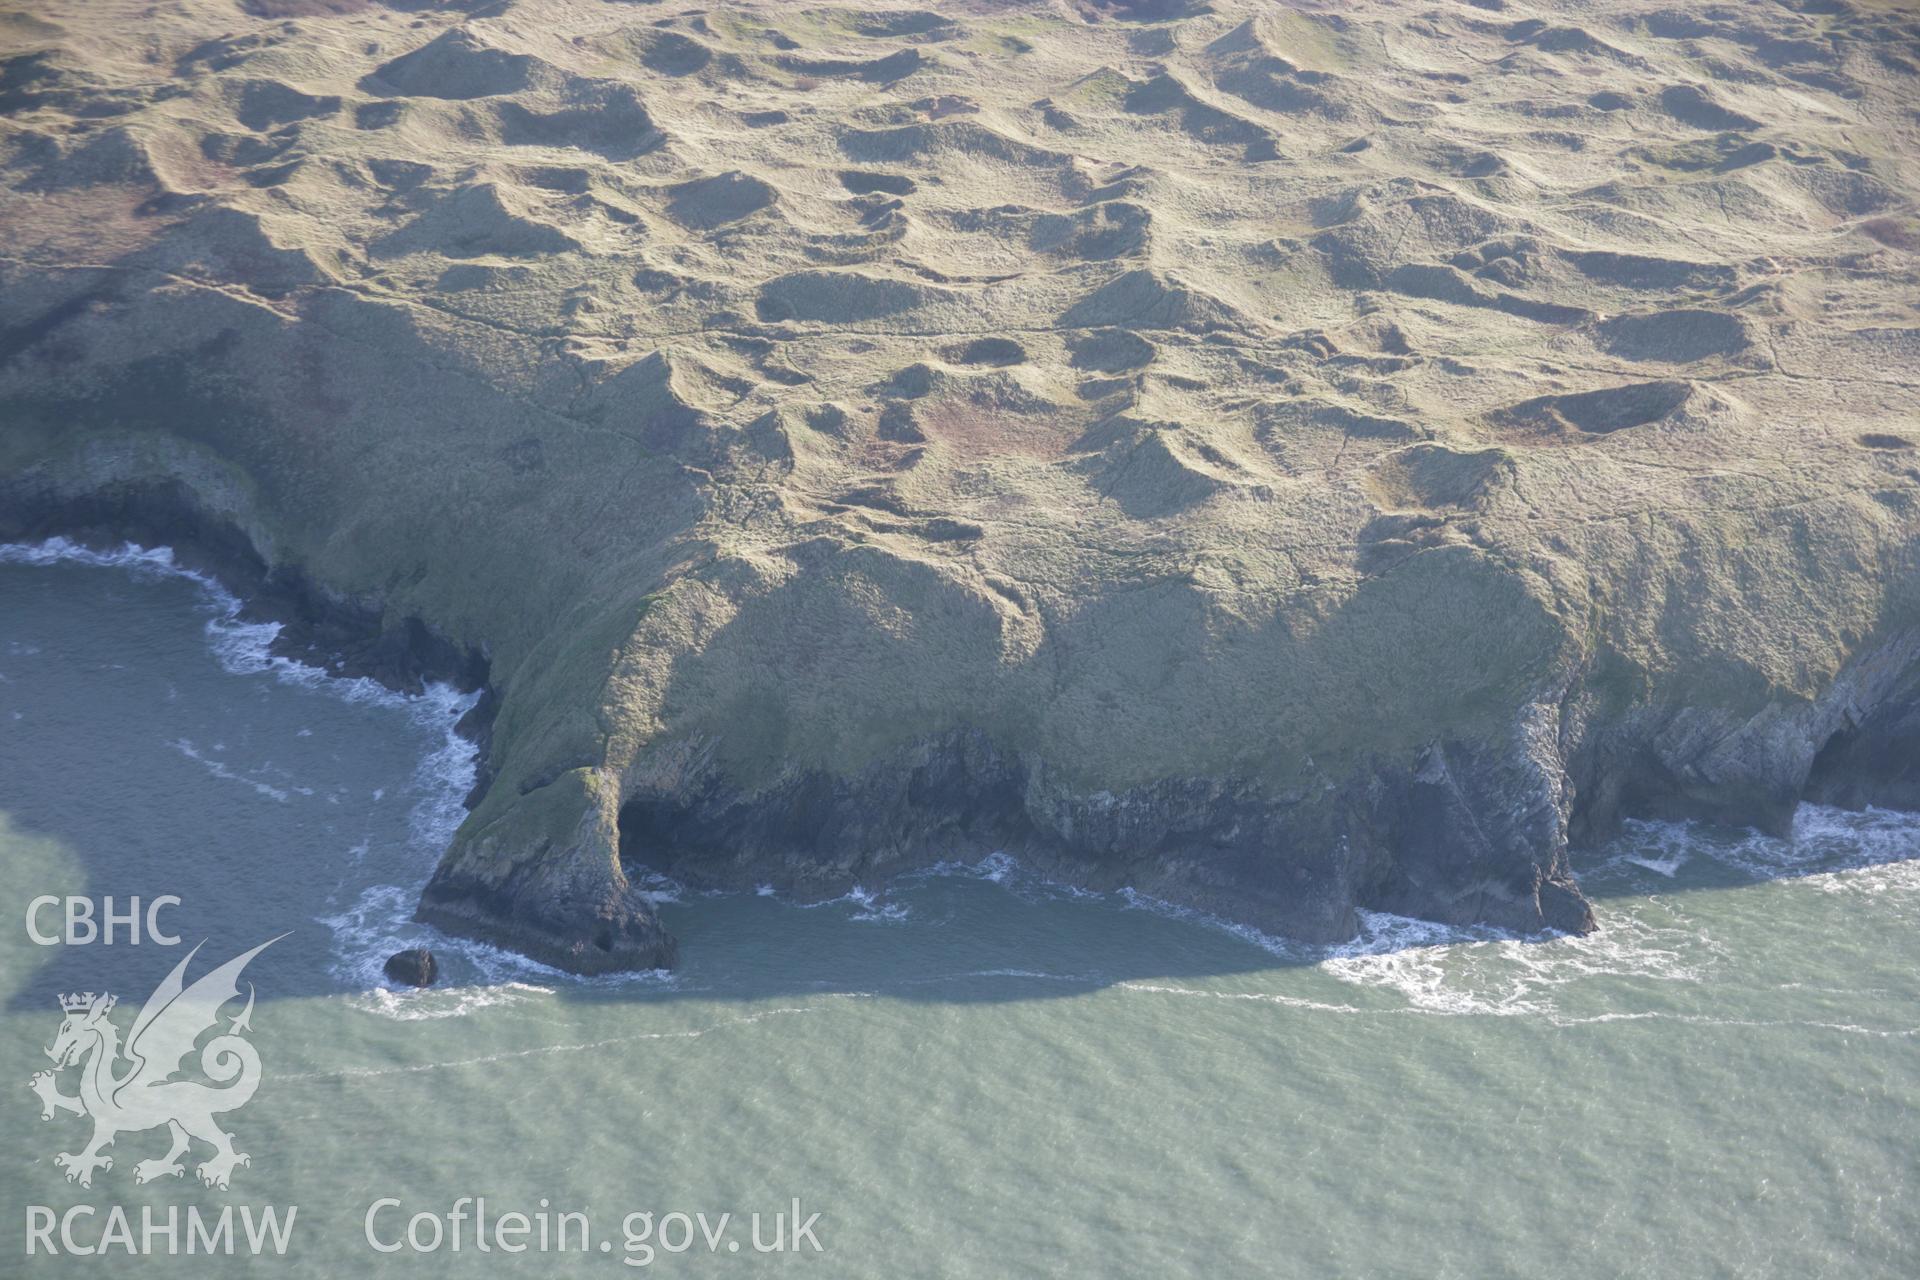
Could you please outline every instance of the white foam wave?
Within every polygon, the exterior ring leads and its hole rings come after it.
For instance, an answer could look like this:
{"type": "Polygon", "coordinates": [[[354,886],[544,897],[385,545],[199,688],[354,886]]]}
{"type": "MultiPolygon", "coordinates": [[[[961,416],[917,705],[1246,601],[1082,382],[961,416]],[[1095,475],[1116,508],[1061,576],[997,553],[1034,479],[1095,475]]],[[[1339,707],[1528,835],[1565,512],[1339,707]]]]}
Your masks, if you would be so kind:
{"type": "Polygon", "coordinates": [[[656,906],[669,903],[681,903],[687,890],[684,885],[661,873],[647,870],[635,880],[634,887],[639,894],[656,906]]]}
{"type": "Polygon", "coordinates": [[[903,882],[940,877],[977,879],[998,885],[1028,899],[1053,898],[1101,899],[1108,895],[1049,878],[1029,868],[1004,851],[996,851],[974,862],[944,860],[924,869],[901,877],[903,882]]]}
{"type": "MultiPolygon", "coordinates": [[[[857,910],[846,917],[851,922],[897,922],[906,920],[910,914],[909,908],[859,884],[855,884],[846,892],[836,897],[803,902],[790,901],[789,905],[802,910],[815,910],[836,906],[854,906],[857,910]]],[[[779,897],[779,892],[769,885],[756,886],[755,895],[763,897],[779,897]]]]}
{"type": "MultiPolygon", "coordinates": [[[[1125,890],[1127,905],[1208,924],[1291,962],[1303,959],[1344,983],[1393,994],[1405,1003],[1392,1011],[1481,1016],[1531,1016],[1568,1026],[1600,1021],[1661,1018],[1729,1025],[1774,1025],[1652,1009],[1587,1012],[1585,1007],[1646,995],[1649,983],[1701,986],[1716,981],[1730,958],[1724,945],[1686,912],[1679,894],[1638,892],[1620,906],[1604,900],[1597,910],[1598,930],[1588,935],[1528,939],[1485,928],[1461,928],[1381,913],[1360,912],[1361,932],[1347,943],[1317,949],[1125,890]]],[[[1671,881],[1694,859],[1712,860],[1745,871],[1755,879],[1823,892],[1864,894],[1920,909],[1920,815],[1872,809],[1858,812],[1803,805],[1786,840],[1753,832],[1734,834],[1683,823],[1632,822],[1608,868],[1633,867],[1671,881]]],[[[1814,1021],[1791,1022],[1814,1029],[1894,1036],[1911,1032],[1814,1021]]],[[[1249,993],[1248,997],[1292,1004],[1293,998],[1249,993]]]]}
{"type": "Polygon", "coordinates": [[[1208,999],[1264,1003],[1315,1011],[1348,1014],[1375,1012],[1350,1004],[1336,1004],[1272,992],[1241,992],[1217,991],[1138,981],[1127,981],[1116,984],[1119,989],[1140,993],[1208,999]]]}
{"type": "Polygon", "coordinates": [[[399,990],[379,987],[347,997],[349,1005],[361,1011],[397,1021],[423,1021],[466,1016],[486,1009],[519,1003],[551,993],[552,988],[529,983],[507,981],[494,984],[418,990],[399,990]]]}
{"type": "MultiPolygon", "coordinates": [[[[1349,985],[1399,997],[1402,1005],[1372,1010],[1274,993],[1236,993],[1235,997],[1341,1012],[1414,1012],[1455,1015],[1560,1017],[1556,992],[1592,978],[1662,982],[1704,982],[1722,954],[1721,946],[1670,905],[1652,913],[1601,910],[1600,928],[1592,935],[1527,938],[1489,927],[1460,927],[1383,912],[1359,911],[1360,931],[1347,942],[1323,946],[1310,945],[1129,889],[1118,892],[1126,907],[1198,924],[1231,935],[1290,965],[1307,966],[1349,985]]],[[[1175,995],[1176,989],[1121,982],[1123,988],[1175,995]]]]}
{"type": "Polygon", "coordinates": [[[905,904],[888,900],[860,885],[856,885],[839,901],[853,904],[860,909],[848,917],[851,922],[902,922],[909,917],[910,912],[905,904]]]}
{"type": "Polygon", "coordinates": [[[1804,805],[1796,812],[1791,847],[1823,868],[1807,878],[1808,885],[1822,891],[1878,897],[1891,894],[1913,895],[1920,892],[1920,814],[1871,808],[1854,812],[1821,806],[1804,805]]]}
{"type": "Polygon", "coordinates": [[[171,575],[200,577],[178,567],[170,548],[143,548],[129,542],[105,552],[88,548],[63,537],[54,537],[38,543],[0,543],[0,562],[46,566],[58,563],[77,563],[94,566],[133,570],[154,570],[171,575]]]}
{"type": "MultiPolygon", "coordinates": [[[[1167,918],[1195,923],[1231,935],[1280,959],[1292,963],[1312,958],[1316,949],[1286,937],[1267,933],[1249,925],[1232,921],[1198,909],[1166,901],[1141,892],[1131,887],[1123,887],[1117,895],[1127,909],[1146,911],[1167,918]]],[[[1426,925],[1423,921],[1407,921],[1412,925],[1426,925]]]]}
{"type": "Polygon", "coordinates": [[[1003,851],[996,851],[972,863],[946,859],[917,873],[917,877],[963,877],[980,879],[1005,886],[1030,875],[1011,855],[1003,851]]]}
{"type": "MultiPolygon", "coordinates": [[[[62,537],[35,544],[0,544],[0,563],[43,565],[70,563],[187,580],[197,585],[210,615],[206,628],[209,645],[223,669],[235,675],[269,675],[280,682],[350,702],[398,709],[435,744],[417,766],[407,788],[414,800],[408,816],[408,850],[414,875],[407,884],[377,883],[363,886],[347,908],[315,919],[332,933],[331,977],[358,991],[382,989],[384,957],[406,947],[427,946],[474,974],[486,985],[507,985],[529,978],[567,978],[563,972],[485,944],[450,937],[412,920],[413,905],[465,815],[464,799],[476,782],[478,749],[454,729],[478,697],[442,683],[429,683],[419,694],[403,694],[365,677],[340,676],[272,652],[280,624],[243,620],[241,601],[211,577],[179,565],[170,547],[148,548],[129,543],[107,551],[87,548],[62,537]]],[[[277,800],[286,801],[292,792],[238,774],[184,740],[172,745],[219,776],[234,778],[277,800]]],[[[369,1005],[374,1009],[420,1007],[417,992],[369,1005]]],[[[484,1008],[487,1002],[468,995],[463,1007],[484,1008]]],[[[364,849],[348,850],[352,864],[364,860],[364,849]]]]}
{"type": "Polygon", "coordinates": [[[200,764],[214,777],[238,782],[250,788],[259,794],[281,803],[289,802],[292,792],[286,789],[276,787],[233,771],[222,762],[200,752],[191,741],[183,738],[168,743],[172,749],[189,759],[200,764]]]}
{"type": "Polygon", "coordinates": [[[1688,983],[1705,983],[1724,951],[1716,941],[1670,907],[1661,912],[1600,910],[1597,931],[1587,935],[1529,939],[1485,929],[1460,929],[1376,913],[1362,913],[1363,933],[1352,942],[1330,949],[1318,968],[1351,985],[1393,991],[1413,1008],[1445,1013],[1505,1016],[1553,1016],[1560,1012],[1555,993],[1591,979],[1688,983]]]}
{"type": "MultiPolygon", "coordinates": [[[[1291,963],[1305,962],[1343,982],[1396,995],[1404,1011],[1456,1015],[1541,1017],[1563,1026],[1619,1018],[1683,1016],[1656,1010],[1588,1014],[1575,1006],[1646,993],[1648,983],[1701,985],[1714,981],[1729,958],[1725,946],[1685,911],[1680,895],[1637,893],[1626,906],[1602,902],[1593,934],[1530,939],[1487,928],[1462,928],[1378,912],[1360,912],[1361,931],[1347,943],[1318,949],[1130,890],[1122,890],[1126,906],[1199,923],[1226,932],[1291,963]]],[[[1673,881],[1693,859],[1709,859],[1744,870],[1755,878],[1818,891],[1869,895],[1920,909],[1920,815],[1879,810],[1855,812],[1802,805],[1789,838],[1715,832],[1696,824],[1632,822],[1608,868],[1632,867],[1673,881]]],[[[1292,997],[1249,994],[1251,998],[1291,1004],[1292,997]]],[[[1844,1024],[1808,1024],[1816,1029],[1849,1030],[1844,1024]]]]}
{"type": "Polygon", "coordinates": [[[1648,869],[1670,878],[1696,857],[1744,872],[1755,880],[1808,879],[1848,874],[1883,866],[1920,871],[1920,814],[1872,808],[1855,811],[1803,803],[1796,811],[1790,834],[1782,838],[1751,830],[1735,831],[1679,822],[1631,821],[1618,844],[1625,849],[1600,869],[1628,865],[1648,869]]]}

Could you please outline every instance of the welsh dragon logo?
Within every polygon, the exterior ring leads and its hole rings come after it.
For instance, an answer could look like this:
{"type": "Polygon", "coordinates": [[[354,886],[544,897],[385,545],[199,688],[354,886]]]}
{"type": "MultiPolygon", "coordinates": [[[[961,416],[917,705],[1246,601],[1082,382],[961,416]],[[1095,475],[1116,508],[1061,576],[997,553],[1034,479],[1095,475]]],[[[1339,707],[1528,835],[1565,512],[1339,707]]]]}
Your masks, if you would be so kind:
{"type": "Polygon", "coordinates": [[[172,1146],[161,1158],[140,1160],[133,1168],[137,1184],[185,1173],[182,1161],[196,1141],[212,1146],[213,1154],[197,1166],[198,1178],[208,1186],[226,1190],[234,1167],[250,1164],[250,1157],[238,1151],[215,1118],[244,1106],[254,1095],[262,1075],[259,1054],[247,1039],[254,1000],[250,982],[244,1009],[228,1020],[228,1028],[199,1047],[198,1069],[212,1084],[177,1078],[204,1033],[218,1026],[221,1008],[239,996],[238,977],[250,961],[279,938],[273,938],[186,985],[185,973],[200,946],[196,946],[157,987],[135,1018],[123,1048],[119,1030],[109,1016],[117,1002],[114,995],[87,993],[60,997],[64,1020],[48,1053],[56,1069],[36,1073],[28,1083],[41,1100],[43,1121],[62,1111],[89,1117],[94,1123],[92,1138],[81,1151],[54,1156],[68,1181],[90,1188],[95,1170],[112,1170],[113,1158],[102,1153],[121,1134],[166,1126],[172,1146]],[[70,1096],[59,1091],[58,1074],[75,1065],[80,1068],[79,1093],[70,1096]]]}

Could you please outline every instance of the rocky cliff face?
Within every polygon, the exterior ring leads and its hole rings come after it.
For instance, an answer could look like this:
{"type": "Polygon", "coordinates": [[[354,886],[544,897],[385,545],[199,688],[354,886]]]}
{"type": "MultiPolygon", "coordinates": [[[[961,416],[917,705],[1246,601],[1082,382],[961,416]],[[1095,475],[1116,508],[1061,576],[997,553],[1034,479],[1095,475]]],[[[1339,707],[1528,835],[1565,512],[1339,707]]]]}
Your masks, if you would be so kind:
{"type": "Polygon", "coordinates": [[[285,643],[403,684],[430,676],[489,686],[488,783],[421,903],[422,917],[582,971],[670,963],[674,952],[634,877],[823,894],[939,860],[1007,849],[1072,882],[1139,890],[1317,940],[1345,936],[1359,907],[1522,929],[1590,927],[1566,852],[1634,814],[1783,825],[1798,799],[1913,805],[1920,633],[1919,223],[1912,21],[1872,5],[1678,12],[1640,4],[1359,13],[1339,5],[627,5],[568,0],[546,5],[194,4],[159,14],[62,3],[0,27],[0,538],[72,532],[178,543],[289,623],[285,643]]]}

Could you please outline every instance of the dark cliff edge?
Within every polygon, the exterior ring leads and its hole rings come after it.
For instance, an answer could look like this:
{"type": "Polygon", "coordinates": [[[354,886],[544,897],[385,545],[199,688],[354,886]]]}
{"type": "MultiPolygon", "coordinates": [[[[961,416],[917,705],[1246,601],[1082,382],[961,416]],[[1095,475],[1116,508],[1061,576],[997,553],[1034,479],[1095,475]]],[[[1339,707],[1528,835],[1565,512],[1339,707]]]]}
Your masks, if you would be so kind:
{"type": "Polygon", "coordinates": [[[183,483],[165,482],[111,487],[71,497],[43,490],[6,493],[9,501],[0,508],[0,542],[34,542],[61,536],[92,549],[109,549],[126,543],[172,549],[180,566],[207,574],[240,599],[248,620],[281,624],[272,646],[275,653],[342,677],[367,677],[401,693],[417,694],[431,681],[483,696],[463,722],[463,734],[482,742],[491,711],[487,661],[480,652],[456,645],[418,618],[388,620],[377,606],[332,595],[297,566],[270,564],[241,529],[202,507],[183,483]]]}
{"type": "MultiPolygon", "coordinates": [[[[1128,888],[1312,943],[1350,938],[1363,908],[1531,935],[1590,932],[1595,920],[1571,870],[1568,848],[1603,841],[1628,817],[1699,818],[1784,833],[1801,799],[1849,807],[1920,807],[1920,633],[1901,633],[1867,652],[1823,698],[1736,720],[1680,706],[1600,715],[1572,678],[1563,696],[1529,705],[1505,742],[1438,741],[1410,760],[1378,760],[1299,794],[1275,794],[1253,783],[1191,777],[1090,796],[1052,778],[1045,761],[1002,751],[984,732],[964,729],[928,738],[851,776],[790,769],[768,784],[743,791],[700,749],[619,784],[618,857],[624,870],[660,872],[700,889],[746,890],[766,883],[805,899],[828,897],[948,860],[1006,851],[1061,882],[1102,890],[1128,888]]],[[[378,602],[338,597],[294,565],[271,563],[237,523],[207,510],[181,482],[117,485],[76,495],[15,482],[0,503],[0,542],[66,537],[91,546],[170,546],[181,564],[212,575],[242,600],[247,617],[281,623],[274,651],[341,676],[366,676],[406,693],[438,680],[482,696],[458,728],[487,754],[496,701],[484,653],[452,642],[419,617],[389,618],[378,602]]],[[[678,948],[630,877],[582,875],[577,864],[534,848],[504,848],[485,862],[501,874],[473,874],[471,861],[444,860],[423,892],[417,919],[578,974],[672,966],[678,948]]],[[[468,806],[479,803],[493,777],[485,764],[468,806]]]]}
{"type": "Polygon", "coordinates": [[[1465,742],[1437,744],[1410,766],[1382,763],[1343,784],[1309,794],[1275,796],[1253,783],[1194,777],[1086,796],[1052,780],[1045,762],[1002,752],[983,732],[963,730],[927,739],[850,777],[795,769],[757,792],[741,793],[711,764],[699,762],[672,787],[643,788],[620,809],[622,859],[700,889],[743,890],[766,884],[803,898],[829,897],[938,862],[1005,852],[1060,882],[1104,891],[1123,887],[1312,943],[1344,941],[1358,931],[1357,909],[1392,911],[1455,924],[1487,924],[1520,933],[1589,931],[1594,921],[1568,867],[1556,809],[1541,778],[1498,798],[1499,816],[1485,793],[1501,781],[1501,764],[1465,742]]]}

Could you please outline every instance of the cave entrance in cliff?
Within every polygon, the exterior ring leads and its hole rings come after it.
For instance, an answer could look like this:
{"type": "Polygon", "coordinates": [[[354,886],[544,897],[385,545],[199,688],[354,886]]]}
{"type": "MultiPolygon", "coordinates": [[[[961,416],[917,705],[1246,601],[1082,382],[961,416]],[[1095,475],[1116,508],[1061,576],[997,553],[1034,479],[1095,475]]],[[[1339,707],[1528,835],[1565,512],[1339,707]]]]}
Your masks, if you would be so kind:
{"type": "Polygon", "coordinates": [[[649,796],[628,800],[620,808],[617,821],[618,853],[621,865],[627,872],[651,872],[665,875],[674,858],[664,855],[668,849],[684,848],[685,831],[681,829],[685,815],[677,808],[649,796]]]}

